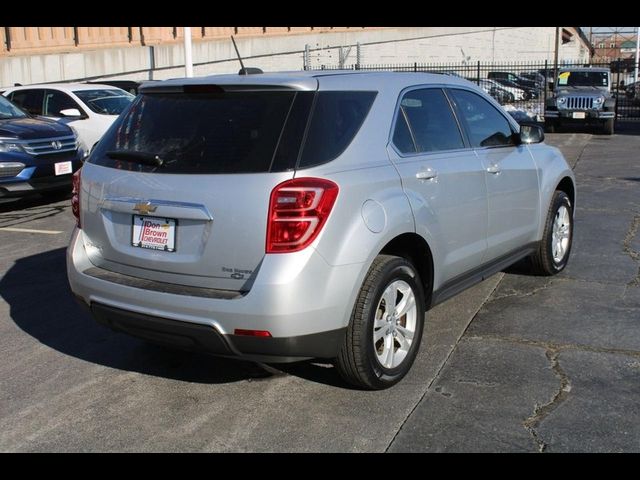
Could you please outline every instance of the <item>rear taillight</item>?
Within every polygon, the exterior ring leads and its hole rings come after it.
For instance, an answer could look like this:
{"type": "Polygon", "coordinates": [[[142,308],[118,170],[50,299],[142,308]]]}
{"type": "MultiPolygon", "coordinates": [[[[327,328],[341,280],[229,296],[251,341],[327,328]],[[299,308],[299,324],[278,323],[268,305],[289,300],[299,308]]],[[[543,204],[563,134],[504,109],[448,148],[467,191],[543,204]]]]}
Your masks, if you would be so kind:
{"type": "Polygon", "coordinates": [[[79,169],[72,175],[72,197],[71,202],[72,212],[76,220],[76,224],[78,228],[81,228],[80,215],[80,196],[81,174],[81,169],[79,169]]]}
{"type": "Polygon", "coordinates": [[[268,218],[267,230],[266,253],[282,253],[298,251],[305,248],[314,241],[324,225],[335,203],[339,189],[338,185],[326,179],[312,178],[300,178],[286,181],[275,187],[271,194],[268,218]]]}

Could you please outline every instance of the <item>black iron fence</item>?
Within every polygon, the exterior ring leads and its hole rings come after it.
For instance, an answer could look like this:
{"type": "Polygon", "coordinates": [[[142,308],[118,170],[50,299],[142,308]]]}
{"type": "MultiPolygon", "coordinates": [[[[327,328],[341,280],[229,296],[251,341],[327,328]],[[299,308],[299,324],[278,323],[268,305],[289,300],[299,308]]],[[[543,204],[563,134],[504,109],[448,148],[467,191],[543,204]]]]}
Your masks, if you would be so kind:
{"type": "MultiPolygon", "coordinates": [[[[385,64],[354,64],[345,68],[356,70],[374,70],[408,72],[423,72],[456,75],[476,83],[497,100],[519,121],[544,121],[545,106],[547,99],[553,96],[554,80],[558,76],[553,62],[487,62],[441,63],[385,64]]],[[[605,67],[611,69],[611,84],[609,88],[616,101],[616,122],[640,121],[640,76],[636,80],[636,64],[628,62],[618,62],[585,64],[581,62],[564,62],[558,65],[557,69],[572,67],[605,67]]],[[[338,66],[324,66],[313,69],[328,70],[338,70],[338,66]]]]}

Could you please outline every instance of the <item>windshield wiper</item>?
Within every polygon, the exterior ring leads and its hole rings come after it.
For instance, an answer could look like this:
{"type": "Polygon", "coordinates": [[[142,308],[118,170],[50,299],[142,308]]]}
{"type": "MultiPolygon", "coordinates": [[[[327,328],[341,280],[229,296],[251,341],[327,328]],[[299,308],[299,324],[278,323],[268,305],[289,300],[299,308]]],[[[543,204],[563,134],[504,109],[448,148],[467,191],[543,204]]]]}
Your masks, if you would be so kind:
{"type": "Polygon", "coordinates": [[[157,155],[149,153],[127,150],[118,150],[116,151],[110,151],[106,152],[106,156],[112,159],[118,160],[158,167],[162,166],[164,164],[164,160],[157,155]]]}

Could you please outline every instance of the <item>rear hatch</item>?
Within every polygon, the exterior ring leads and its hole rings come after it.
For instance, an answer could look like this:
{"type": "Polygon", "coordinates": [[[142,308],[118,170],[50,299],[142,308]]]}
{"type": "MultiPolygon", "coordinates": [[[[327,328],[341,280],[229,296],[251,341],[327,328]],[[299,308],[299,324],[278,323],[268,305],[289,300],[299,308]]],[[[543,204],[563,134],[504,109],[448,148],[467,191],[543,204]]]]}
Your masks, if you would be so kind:
{"type": "Polygon", "coordinates": [[[151,88],[139,95],[128,111],[115,122],[92,153],[82,171],[81,220],[88,255],[94,265],[131,276],[176,284],[240,291],[248,290],[265,254],[265,242],[270,194],[275,186],[293,176],[314,93],[284,86],[187,85],[168,88],[151,88]]]}

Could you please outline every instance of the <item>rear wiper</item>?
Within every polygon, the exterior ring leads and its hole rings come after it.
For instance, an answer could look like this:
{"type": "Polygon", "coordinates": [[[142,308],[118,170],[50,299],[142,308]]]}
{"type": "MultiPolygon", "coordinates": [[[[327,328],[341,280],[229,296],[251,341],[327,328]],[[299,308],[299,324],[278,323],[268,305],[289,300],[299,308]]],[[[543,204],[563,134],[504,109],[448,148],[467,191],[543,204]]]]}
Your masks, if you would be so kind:
{"type": "Polygon", "coordinates": [[[107,157],[113,159],[159,167],[164,164],[164,160],[157,155],[149,153],[127,150],[118,150],[116,151],[110,151],[106,152],[107,157]]]}

